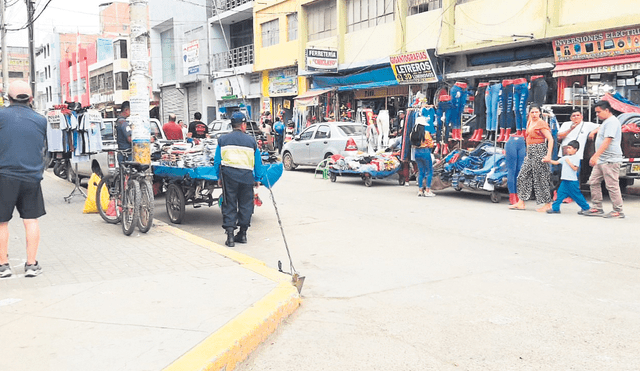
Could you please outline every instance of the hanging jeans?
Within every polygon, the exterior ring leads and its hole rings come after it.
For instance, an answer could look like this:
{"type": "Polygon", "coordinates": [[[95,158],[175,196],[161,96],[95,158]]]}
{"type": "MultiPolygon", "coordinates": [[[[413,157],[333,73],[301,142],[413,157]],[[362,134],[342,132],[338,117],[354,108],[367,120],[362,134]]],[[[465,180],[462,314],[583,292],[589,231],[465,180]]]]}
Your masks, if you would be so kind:
{"type": "Polygon", "coordinates": [[[516,130],[526,130],[527,102],[529,93],[527,83],[522,83],[514,85],[514,97],[513,95],[514,103],[515,118],[516,126],[516,130]]]}
{"type": "Polygon", "coordinates": [[[530,82],[531,88],[529,94],[532,103],[541,106],[546,102],[546,97],[548,90],[548,85],[543,76],[530,82]]]}
{"type": "Polygon", "coordinates": [[[433,175],[433,170],[431,152],[430,148],[415,148],[415,160],[418,166],[418,186],[421,188],[431,188],[432,179],[433,175]],[[424,186],[425,177],[426,179],[426,185],[424,186]]]}
{"type": "Polygon", "coordinates": [[[401,156],[401,161],[411,161],[411,149],[410,134],[415,124],[416,111],[411,109],[405,119],[405,126],[403,130],[403,140],[401,156]]]}
{"type": "Polygon", "coordinates": [[[485,129],[486,123],[486,113],[485,94],[487,89],[486,85],[481,87],[478,87],[474,97],[474,113],[476,116],[476,129],[485,129]]]}
{"type": "Polygon", "coordinates": [[[514,94],[513,84],[509,84],[502,89],[501,99],[500,99],[502,106],[502,111],[500,115],[500,125],[499,125],[501,129],[511,129],[513,126],[513,92],[514,94]]]}
{"type": "Polygon", "coordinates": [[[584,211],[589,210],[590,207],[586,200],[584,196],[581,192],[579,188],[579,181],[562,180],[559,187],[557,191],[557,196],[556,201],[552,205],[552,209],[557,212],[561,211],[560,210],[560,205],[562,204],[563,200],[569,197],[575,201],[580,207],[584,211]]]}
{"type": "Polygon", "coordinates": [[[452,115],[455,110],[451,101],[446,101],[442,102],[439,102],[437,107],[436,114],[436,125],[437,123],[436,140],[438,142],[442,142],[442,128],[444,124],[445,130],[445,141],[448,141],[449,135],[449,125],[452,120],[452,115]],[[444,118],[444,123],[443,123],[442,118],[444,118]]]}
{"type": "Polygon", "coordinates": [[[467,91],[460,86],[454,85],[450,90],[450,94],[452,99],[451,102],[453,105],[453,110],[451,113],[451,123],[452,129],[461,129],[461,116],[465,107],[467,98],[467,91]]]}
{"type": "Polygon", "coordinates": [[[507,184],[509,193],[517,193],[517,185],[516,181],[526,155],[526,145],[524,137],[520,136],[510,136],[510,137],[505,146],[507,171],[507,184]]]}
{"type": "Polygon", "coordinates": [[[486,130],[490,131],[494,131],[497,129],[498,117],[498,105],[500,98],[500,93],[502,85],[499,83],[491,85],[487,88],[485,97],[486,109],[486,130]]]}

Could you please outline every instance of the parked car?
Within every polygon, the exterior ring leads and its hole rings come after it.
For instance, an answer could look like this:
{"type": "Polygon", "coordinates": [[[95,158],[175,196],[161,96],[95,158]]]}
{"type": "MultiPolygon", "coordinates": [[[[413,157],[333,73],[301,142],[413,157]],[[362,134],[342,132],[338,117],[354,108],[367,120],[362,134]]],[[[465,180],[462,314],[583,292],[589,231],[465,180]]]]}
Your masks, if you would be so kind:
{"type": "MultiPolygon", "coordinates": [[[[100,174],[106,175],[109,169],[115,169],[116,163],[116,151],[117,147],[115,126],[116,118],[107,118],[102,120],[104,121],[104,127],[101,131],[103,152],[98,153],[90,156],[90,161],[78,162],[77,174],[81,179],[90,177],[93,172],[100,174]]],[[[155,139],[155,146],[168,142],[163,131],[161,129],[161,125],[159,121],[151,118],[150,123],[151,134],[155,139]]],[[[69,164],[67,172],[69,180],[74,181],[76,174],[75,164],[69,164]]]]}
{"type": "Polygon", "coordinates": [[[209,123],[208,127],[210,136],[216,138],[225,133],[231,132],[232,130],[231,123],[229,119],[221,119],[219,120],[215,120],[209,123]]]}
{"type": "Polygon", "coordinates": [[[353,155],[360,151],[365,151],[367,146],[364,126],[353,122],[322,122],[310,126],[284,145],[282,152],[282,159],[285,170],[292,170],[301,165],[315,166],[323,160],[335,154],[339,154],[345,156],[353,155]]]}

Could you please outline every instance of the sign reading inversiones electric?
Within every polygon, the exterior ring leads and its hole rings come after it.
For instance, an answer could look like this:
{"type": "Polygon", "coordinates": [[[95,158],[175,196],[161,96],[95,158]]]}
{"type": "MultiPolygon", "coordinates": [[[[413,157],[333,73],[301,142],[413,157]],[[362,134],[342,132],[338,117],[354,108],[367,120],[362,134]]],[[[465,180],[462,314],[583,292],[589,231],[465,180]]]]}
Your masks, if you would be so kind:
{"type": "Polygon", "coordinates": [[[307,71],[338,72],[338,55],[337,51],[333,50],[310,49],[306,49],[306,67],[307,71]]]}
{"type": "Polygon", "coordinates": [[[633,27],[631,28],[621,29],[610,31],[600,31],[557,39],[553,41],[556,62],[564,62],[584,60],[589,60],[636,54],[640,54],[640,27],[633,27]]]}
{"type": "Polygon", "coordinates": [[[390,63],[397,81],[401,84],[430,83],[438,81],[430,56],[426,50],[422,51],[413,52],[390,56],[390,63]]]}

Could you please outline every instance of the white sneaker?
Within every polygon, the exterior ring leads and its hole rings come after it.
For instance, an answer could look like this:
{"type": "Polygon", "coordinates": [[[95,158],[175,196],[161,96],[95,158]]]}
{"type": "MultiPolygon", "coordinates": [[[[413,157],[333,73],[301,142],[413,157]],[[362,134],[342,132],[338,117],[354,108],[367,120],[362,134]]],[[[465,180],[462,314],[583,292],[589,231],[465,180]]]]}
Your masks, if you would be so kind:
{"type": "Polygon", "coordinates": [[[419,190],[418,193],[418,197],[426,197],[425,192],[423,190],[419,190]]]}
{"type": "Polygon", "coordinates": [[[435,197],[436,195],[431,191],[425,193],[424,192],[423,197],[435,197]]]}

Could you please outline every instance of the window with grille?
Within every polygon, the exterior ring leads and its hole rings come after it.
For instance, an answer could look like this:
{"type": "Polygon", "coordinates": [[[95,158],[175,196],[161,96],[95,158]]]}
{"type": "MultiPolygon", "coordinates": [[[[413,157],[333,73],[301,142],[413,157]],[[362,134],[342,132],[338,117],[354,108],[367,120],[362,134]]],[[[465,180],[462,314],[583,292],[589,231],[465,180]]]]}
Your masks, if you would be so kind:
{"type": "Polygon", "coordinates": [[[114,59],[126,59],[128,55],[127,52],[127,41],[125,40],[118,40],[114,42],[114,59]]]}
{"type": "Polygon", "coordinates": [[[115,73],[115,89],[118,90],[128,90],[129,88],[128,76],[128,72],[117,72],[119,73],[115,73]]]}
{"type": "Polygon", "coordinates": [[[409,0],[408,5],[409,3],[409,15],[412,15],[421,13],[442,8],[442,0],[409,0]]]}
{"type": "Polygon", "coordinates": [[[297,13],[293,13],[288,15],[287,14],[288,36],[288,41],[292,41],[297,39],[298,37],[298,15],[297,13]]]}
{"type": "Polygon", "coordinates": [[[306,7],[307,11],[308,25],[308,40],[311,41],[325,38],[337,35],[337,14],[335,1],[322,1],[306,7]]]}
{"type": "Polygon", "coordinates": [[[266,47],[276,45],[279,43],[279,19],[274,19],[274,20],[261,24],[262,47],[266,47]]]}
{"type": "Polygon", "coordinates": [[[394,18],[395,0],[347,0],[347,32],[352,32],[376,26],[377,25],[392,22],[394,18]]]}

